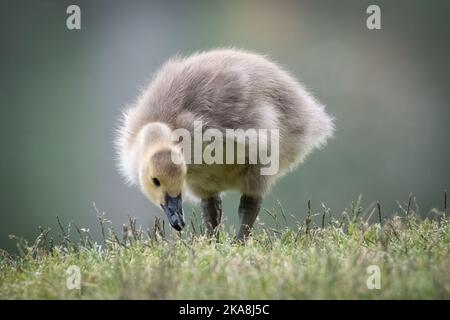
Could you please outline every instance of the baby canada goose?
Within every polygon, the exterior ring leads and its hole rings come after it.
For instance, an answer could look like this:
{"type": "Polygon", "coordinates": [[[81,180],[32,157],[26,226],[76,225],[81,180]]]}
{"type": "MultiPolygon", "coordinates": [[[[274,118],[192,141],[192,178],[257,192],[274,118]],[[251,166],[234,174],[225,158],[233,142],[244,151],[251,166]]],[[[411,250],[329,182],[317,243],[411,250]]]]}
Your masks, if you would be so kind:
{"type": "Polygon", "coordinates": [[[241,224],[236,239],[243,240],[248,236],[260,210],[262,199],[276,180],[298,164],[314,149],[323,145],[333,132],[333,122],[322,106],[290,75],[265,57],[254,53],[231,49],[219,49],[192,55],[186,58],[174,58],[164,64],[133,107],[126,110],[116,142],[119,158],[120,170],[129,184],[137,184],[148,198],[164,210],[173,228],[180,230],[186,225],[181,200],[186,193],[200,200],[205,227],[209,235],[214,235],[222,217],[221,193],[228,190],[238,190],[242,194],[238,211],[241,224]],[[270,165],[267,159],[275,163],[270,171],[262,172],[270,165]],[[198,162],[197,154],[201,156],[209,155],[215,162],[202,157],[198,162]],[[255,143],[260,152],[253,156],[255,143]],[[257,134],[257,139],[252,141],[252,132],[257,134]],[[267,151],[265,157],[261,150],[267,151]],[[180,135],[174,132],[189,134],[180,135]]]}

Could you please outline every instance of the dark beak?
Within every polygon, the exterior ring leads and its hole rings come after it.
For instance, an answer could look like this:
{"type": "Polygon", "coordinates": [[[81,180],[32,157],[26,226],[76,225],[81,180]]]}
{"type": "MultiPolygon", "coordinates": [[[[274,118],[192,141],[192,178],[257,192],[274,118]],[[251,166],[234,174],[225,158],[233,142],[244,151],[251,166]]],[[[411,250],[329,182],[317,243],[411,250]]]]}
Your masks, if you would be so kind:
{"type": "Polygon", "coordinates": [[[165,204],[160,205],[165,212],[172,227],[178,231],[181,231],[185,225],[185,221],[184,214],[182,206],[182,201],[181,194],[175,197],[173,197],[166,193],[165,198],[165,204]]]}

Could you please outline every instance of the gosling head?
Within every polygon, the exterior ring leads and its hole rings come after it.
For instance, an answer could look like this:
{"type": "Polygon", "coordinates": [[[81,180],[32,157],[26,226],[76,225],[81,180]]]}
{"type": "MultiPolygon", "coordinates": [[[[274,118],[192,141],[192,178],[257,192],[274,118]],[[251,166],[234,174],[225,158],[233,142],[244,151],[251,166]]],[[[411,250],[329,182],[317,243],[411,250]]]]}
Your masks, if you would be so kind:
{"type": "Polygon", "coordinates": [[[182,206],[182,198],[186,175],[186,165],[184,159],[180,150],[166,139],[165,128],[162,128],[155,127],[147,129],[145,143],[141,145],[141,155],[139,161],[139,182],[142,192],[156,205],[161,207],[165,213],[172,227],[178,231],[181,231],[185,225],[185,221],[184,212],[182,206]]]}

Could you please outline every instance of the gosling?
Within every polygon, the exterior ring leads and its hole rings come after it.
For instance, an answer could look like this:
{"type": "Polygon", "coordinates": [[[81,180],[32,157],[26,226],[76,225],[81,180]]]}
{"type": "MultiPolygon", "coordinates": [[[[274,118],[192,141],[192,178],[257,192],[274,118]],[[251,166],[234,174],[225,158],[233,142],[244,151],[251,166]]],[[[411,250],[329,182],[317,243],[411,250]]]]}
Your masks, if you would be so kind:
{"type": "MultiPolygon", "coordinates": [[[[192,55],[186,58],[176,57],[171,59],[162,66],[134,105],[126,110],[118,131],[116,143],[120,171],[129,185],[138,185],[143,193],[154,203],[163,209],[172,227],[180,232],[186,224],[182,205],[182,199],[186,194],[200,201],[205,228],[209,236],[216,235],[222,216],[221,193],[230,190],[238,190],[241,194],[238,210],[240,225],[236,238],[241,242],[248,237],[260,210],[262,200],[276,180],[300,164],[310,152],[324,145],[334,132],[333,119],[326,112],[323,106],[314,99],[303,86],[277,64],[262,55],[235,49],[218,49],[192,55]],[[279,170],[273,174],[261,174],[261,170],[265,165],[260,162],[250,161],[251,157],[246,153],[243,161],[231,163],[193,163],[188,156],[195,147],[189,150],[173,137],[175,129],[185,129],[194,136],[195,126],[201,120],[203,133],[209,128],[225,134],[227,129],[265,129],[278,131],[278,147],[272,156],[278,156],[279,170]]],[[[223,158],[243,144],[247,153],[250,147],[248,139],[233,139],[234,148],[223,148],[223,158]]],[[[259,137],[260,141],[268,140],[268,133],[266,137],[259,137]]],[[[203,143],[200,150],[205,151],[207,145],[203,143]]]]}

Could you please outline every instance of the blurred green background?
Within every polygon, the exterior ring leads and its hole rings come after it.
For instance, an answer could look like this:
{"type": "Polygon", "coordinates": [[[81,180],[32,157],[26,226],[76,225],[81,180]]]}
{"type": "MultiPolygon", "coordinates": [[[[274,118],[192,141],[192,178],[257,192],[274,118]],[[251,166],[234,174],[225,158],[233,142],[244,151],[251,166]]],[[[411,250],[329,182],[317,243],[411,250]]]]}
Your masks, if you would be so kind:
{"type": "MultiPolygon", "coordinates": [[[[442,191],[449,186],[449,162],[450,79],[449,1],[171,1],[11,1],[0,0],[0,151],[0,197],[1,201],[0,248],[12,250],[15,243],[7,238],[10,233],[30,239],[38,233],[38,225],[55,227],[57,214],[65,224],[70,221],[98,232],[92,201],[96,203],[119,230],[129,214],[136,217],[144,228],[161,212],[144,198],[138,189],[125,186],[115,169],[113,143],[114,130],[121,107],[132,102],[160,65],[176,53],[186,54],[215,47],[233,46],[268,54],[300,79],[336,118],[337,133],[326,148],[310,156],[304,165],[281,180],[265,200],[266,208],[276,207],[279,199],[286,211],[301,217],[305,215],[307,199],[312,199],[313,210],[319,210],[321,200],[338,213],[361,193],[365,204],[379,199],[386,211],[396,209],[396,200],[405,200],[412,191],[424,212],[442,203],[442,191]],[[70,3],[81,6],[82,30],[69,32],[66,27],[66,8],[70,3]],[[366,9],[369,4],[379,4],[382,11],[382,29],[374,31],[366,29],[366,9]]],[[[225,214],[231,226],[237,221],[238,194],[231,193],[225,196],[225,214]]]]}

